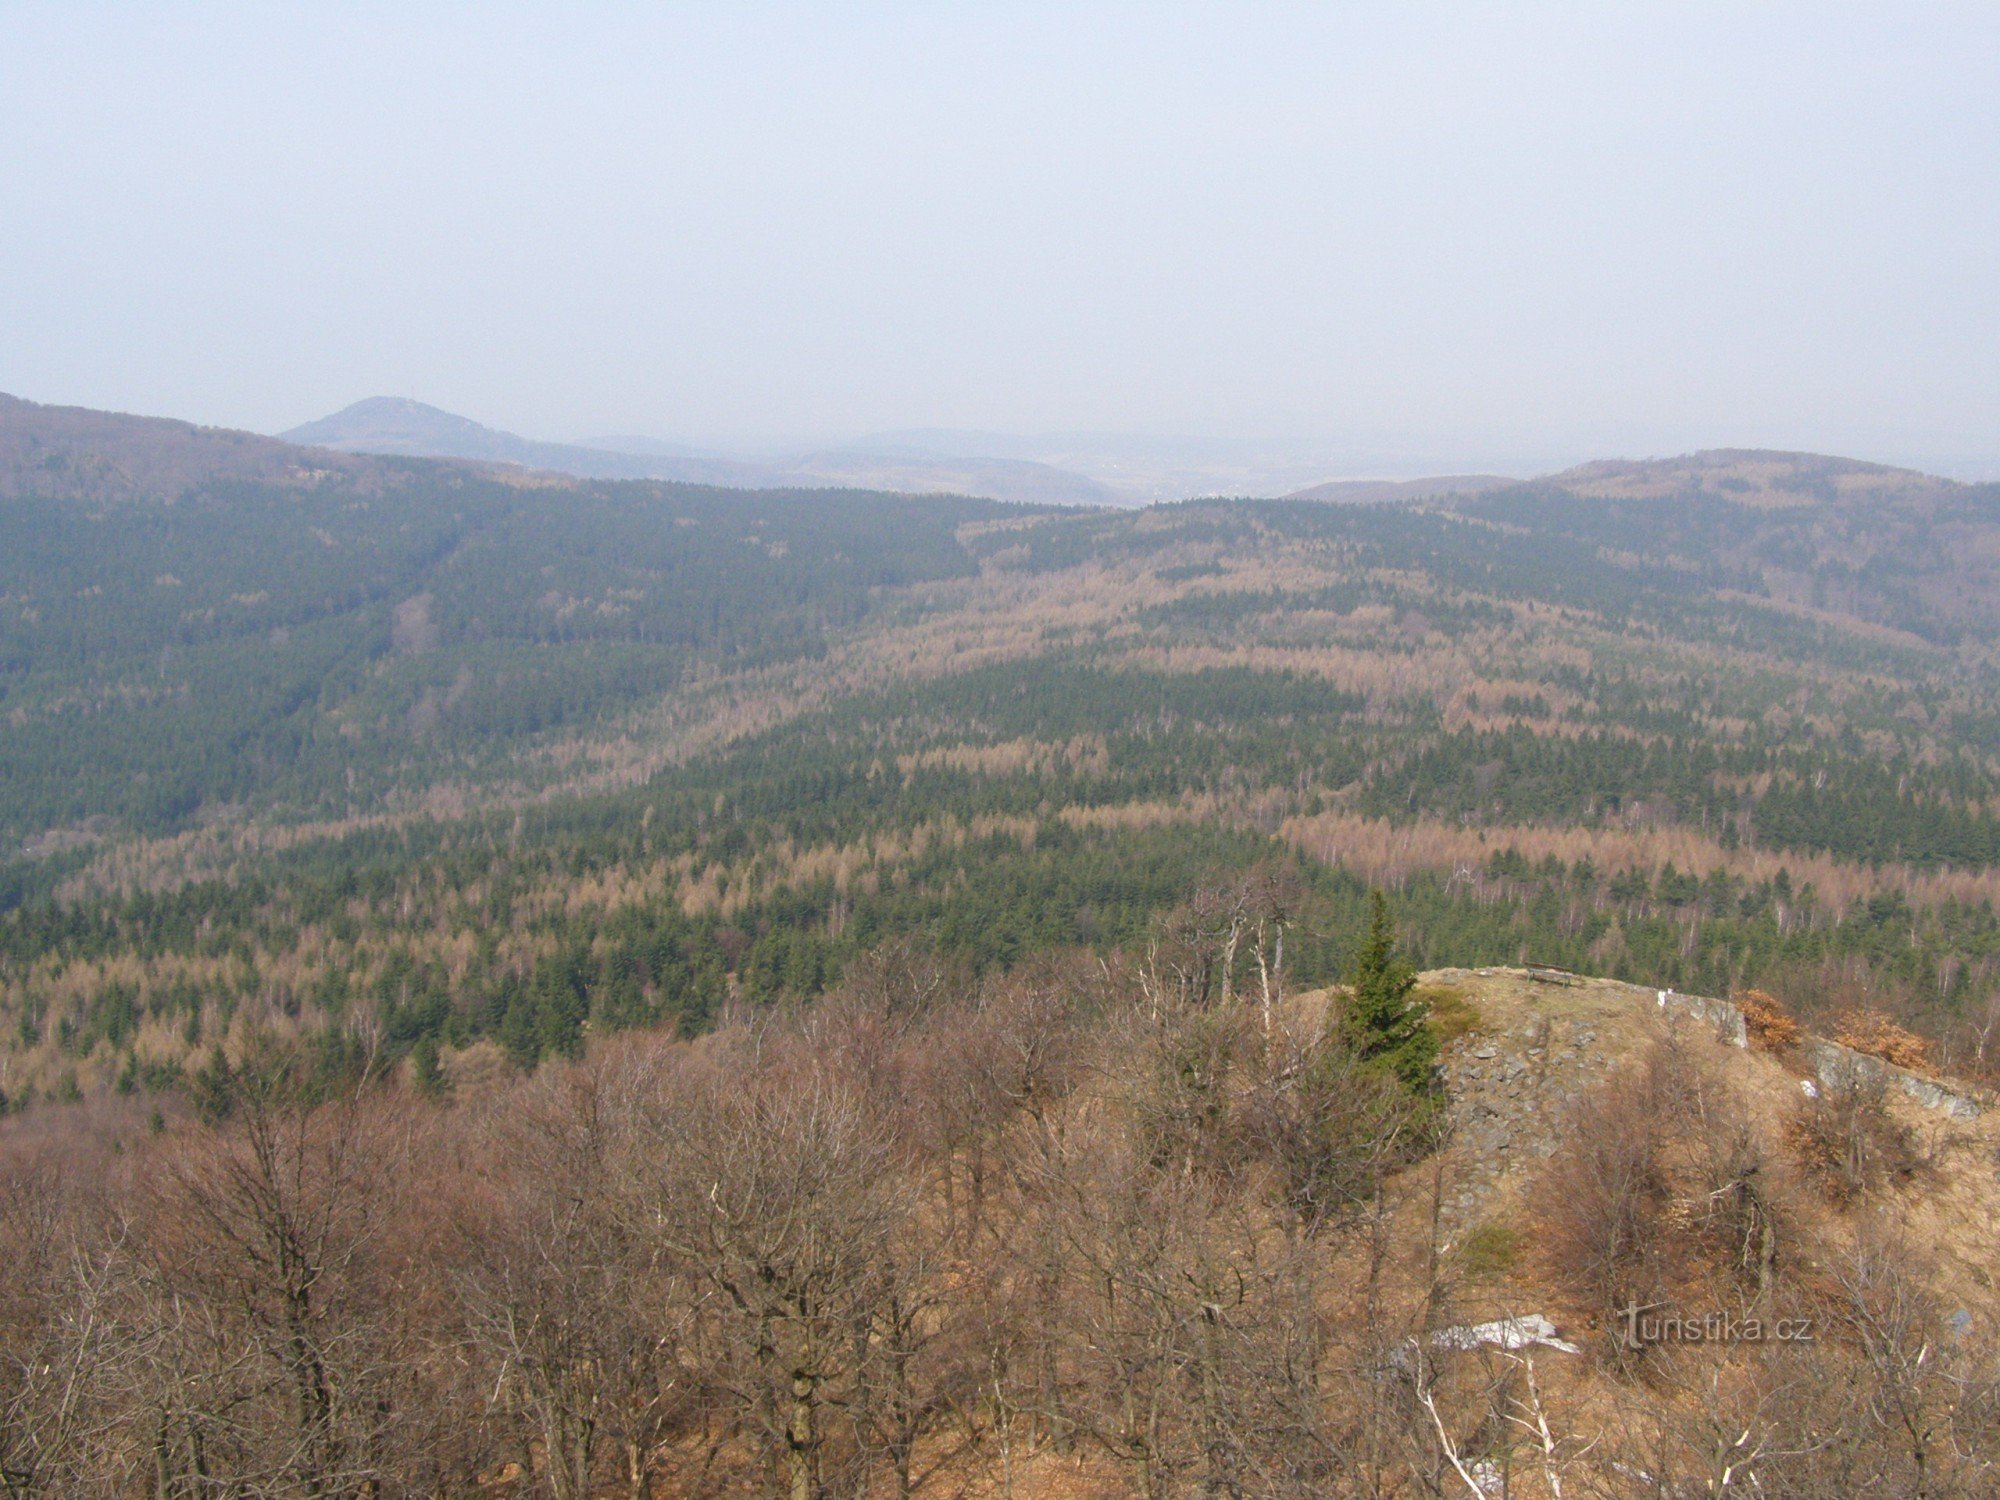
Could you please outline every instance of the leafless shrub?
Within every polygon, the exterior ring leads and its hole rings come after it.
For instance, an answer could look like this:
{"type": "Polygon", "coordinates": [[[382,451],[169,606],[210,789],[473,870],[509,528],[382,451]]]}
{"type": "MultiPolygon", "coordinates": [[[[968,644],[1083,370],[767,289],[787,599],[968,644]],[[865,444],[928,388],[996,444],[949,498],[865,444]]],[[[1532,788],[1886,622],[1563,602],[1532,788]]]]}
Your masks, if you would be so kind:
{"type": "Polygon", "coordinates": [[[116,1377],[122,1334],[112,1303],[123,1269],[123,1256],[116,1245],[93,1247],[81,1243],[55,1171],[45,1165],[19,1166],[0,1181],[0,1492],[15,1495],[59,1494],[87,1489],[116,1377]]]}
{"type": "Polygon", "coordinates": [[[1664,1163],[1665,1125],[1659,1069],[1641,1065],[1580,1099],[1537,1187],[1537,1215],[1549,1270],[1569,1291],[1596,1304],[1607,1314],[1630,1301],[1649,1302],[1664,1274],[1666,1214],[1672,1199],[1664,1163]]]}
{"type": "Polygon", "coordinates": [[[1290,1037],[1256,1069],[1240,1106],[1236,1130],[1247,1156],[1262,1163],[1272,1176],[1276,1199],[1292,1222],[1307,1235],[1368,1203],[1387,1172],[1411,1159],[1428,1142],[1433,1121],[1431,1112],[1384,1070],[1364,1066],[1337,1036],[1323,1035],[1296,1039],[1290,1037]]]}
{"type": "Polygon", "coordinates": [[[1339,1464],[1320,1383],[1317,1261],[1311,1252],[1239,1214],[1219,1220],[1204,1185],[1140,1154],[1076,1158],[1064,1209],[1069,1314],[1062,1350],[1073,1384],[1064,1419],[1125,1469],[1137,1493],[1153,1498],[1187,1494],[1288,1497],[1324,1494],[1339,1464]]]}
{"type": "Polygon", "coordinates": [[[1546,1265],[1561,1285],[1612,1315],[1620,1307],[1649,1303],[1692,1280],[1730,1298],[1751,1291],[1759,1305],[1775,1291],[1780,1267],[1780,1213],[1766,1178],[1764,1156],[1745,1102],[1714,1059],[1690,1045],[1679,1029],[1668,1029],[1622,1074],[1580,1099],[1535,1190],[1546,1265]]]}
{"type": "Polygon", "coordinates": [[[629,1495],[648,1494],[650,1456],[680,1420],[700,1381],[685,1355],[689,1300],[679,1269],[653,1252],[643,1215],[634,1212],[626,1188],[631,1159],[656,1144],[637,1137],[656,1060],[645,1047],[627,1044],[572,1068],[543,1070],[528,1086],[518,1108],[491,1135],[484,1165],[495,1189],[479,1221],[462,1237],[457,1281],[468,1336],[492,1372],[486,1400],[516,1431],[521,1448],[558,1500],[587,1500],[615,1468],[629,1495]]]}
{"type": "Polygon", "coordinates": [[[1604,1455],[1620,1494],[1756,1494],[1810,1497],[1882,1496],[1972,1497],[1992,1494],[2000,1443],[1995,1417],[1991,1337],[1955,1325],[1929,1288],[1933,1270],[1916,1246],[1869,1227],[1852,1244],[1822,1245],[1827,1275],[1816,1297],[1779,1308],[1794,1328],[1809,1327],[1809,1337],[1670,1352],[1656,1363],[1642,1398],[1613,1426],[1604,1455]]]}
{"type": "Polygon", "coordinates": [[[840,993],[860,1004],[865,1009],[881,1015],[922,1016],[971,988],[963,963],[939,954],[934,947],[914,938],[894,938],[858,956],[843,972],[840,993]]]}
{"type": "Polygon", "coordinates": [[[1231,1177],[1241,1164],[1235,1121],[1238,1064],[1253,1043],[1244,1015],[1229,1009],[1179,1011],[1146,1028],[1135,1040],[1128,1105],[1142,1153],[1159,1169],[1187,1180],[1201,1179],[1219,1184],[1231,1177]]]}
{"type": "Polygon", "coordinates": [[[1991,1082],[2000,1057],[2000,991],[1988,992],[1976,1005],[1965,1006],[1947,1036],[1938,1056],[1939,1070],[1991,1082]]]}
{"type": "Polygon", "coordinates": [[[136,1401],[126,1442],[156,1454],[160,1489],[170,1494],[229,1485],[263,1494],[340,1495],[381,1484],[393,1471],[412,1359],[401,1338],[383,1232],[400,1216],[399,1193],[411,1179],[409,1119],[395,1101],[359,1090],[324,1099],[282,1049],[246,1061],[240,1104],[227,1128],[191,1134],[146,1187],[132,1242],[131,1321],[136,1401]]]}
{"type": "Polygon", "coordinates": [[[1849,1436],[1856,1482],[1850,1493],[1878,1492],[1926,1496],[1989,1495],[2000,1469],[2000,1429],[1996,1415],[1990,1344],[1972,1340],[1952,1323],[1931,1289],[1925,1258],[1902,1236],[1868,1226],[1833,1268],[1837,1294],[1832,1314],[1854,1360],[1855,1419],[1849,1436]]]}
{"type": "Polygon", "coordinates": [[[676,1081],[657,1126],[673,1147],[652,1170],[649,1209],[664,1252],[685,1269],[703,1312],[697,1330],[729,1428],[794,1497],[811,1500],[862,1462],[840,1420],[875,1375],[876,1345],[862,1336],[896,1291],[895,1239],[913,1207],[890,1140],[851,1092],[797,1064],[738,1073],[699,1069],[676,1081]]]}
{"type": "Polygon", "coordinates": [[[1803,1099],[1785,1126],[1786,1141],[1796,1163],[1836,1204],[1847,1205],[1917,1170],[1922,1160],[1914,1133],[1889,1113],[1884,1079],[1856,1071],[1819,1083],[1813,1096],[1803,1099]]]}
{"type": "Polygon", "coordinates": [[[1764,1152],[1743,1097],[1712,1056],[1691,1049],[1682,1033],[1674,1029],[1657,1041],[1647,1063],[1653,1080],[1649,1093],[1654,1105],[1664,1111],[1664,1159],[1675,1196],[1668,1213],[1682,1257],[1754,1291],[1759,1306],[1773,1294],[1779,1269],[1780,1226],[1777,1205],[1767,1183],[1764,1152]]]}
{"type": "Polygon", "coordinates": [[[1285,975],[1285,937],[1302,899],[1302,885],[1294,867],[1267,863],[1233,879],[1209,882],[1197,888],[1188,901],[1157,923],[1136,976],[1152,1014],[1219,1004],[1228,1009],[1247,980],[1257,1005],[1262,1032],[1270,1035],[1283,994],[1285,975]]]}

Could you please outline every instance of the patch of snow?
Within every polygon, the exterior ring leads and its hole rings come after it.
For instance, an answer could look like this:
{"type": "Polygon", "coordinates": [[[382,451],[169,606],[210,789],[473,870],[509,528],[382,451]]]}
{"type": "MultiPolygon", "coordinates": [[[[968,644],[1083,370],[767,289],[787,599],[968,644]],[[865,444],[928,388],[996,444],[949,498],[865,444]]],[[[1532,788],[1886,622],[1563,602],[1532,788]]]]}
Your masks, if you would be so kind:
{"type": "Polygon", "coordinates": [[[1579,1347],[1558,1337],[1555,1325],[1542,1314],[1531,1314],[1520,1317],[1503,1319],[1476,1325],[1462,1325],[1439,1330],[1430,1336],[1433,1347],[1467,1350],[1487,1346],[1510,1350],[1533,1346],[1549,1347],[1565,1353],[1581,1353],[1579,1347]]]}

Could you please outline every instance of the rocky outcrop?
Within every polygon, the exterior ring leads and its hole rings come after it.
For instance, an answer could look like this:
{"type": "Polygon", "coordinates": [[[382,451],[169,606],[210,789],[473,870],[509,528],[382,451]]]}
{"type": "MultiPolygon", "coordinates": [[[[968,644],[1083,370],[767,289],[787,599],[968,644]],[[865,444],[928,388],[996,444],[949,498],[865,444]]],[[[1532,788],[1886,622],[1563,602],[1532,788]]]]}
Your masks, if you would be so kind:
{"type": "Polygon", "coordinates": [[[1447,1215],[1462,1222],[1473,1217],[1501,1178],[1520,1163],[1550,1156],[1555,1149],[1569,1104],[1581,1093],[1610,1074],[1615,1065],[1591,1026],[1562,1019],[1543,1019],[1523,1031],[1474,1034],[1448,1050],[1443,1065],[1452,1114],[1452,1134],[1460,1169],[1448,1192],[1447,1215]]]}
{"type": "MultiPolygon", "coordinates": [[[[1616,1071],[1638,1040],[1628,1021],[1645,1011],[1712,1036],[1722,1046],[1746,1048],[1749,1031],[1741,1008],[1724,999],[1630,986],[1543,967],[1530,968],[1439,971],[1434,980],[1463,990],[1486,1013],[1479,1028],[1448,1045],[1439,1061],[1448,1095],[1455,1169],[1445,1188],[1444,1218],[1459,1226],[1473,1224],[1485,1213],[1500,1183],[1521,1166],[1552,1155],[1561,1137],[1572,1101],[1616,1071]],[[1495,987],[1513,998],[1497,999],[1495,987]]],[[[1797,1059],[1821,1087],[1859,1078],[1880,1080],[1926,1109],[1940,1109],[1954,1119],[1974,1119],[1990,1101],[1967,1086],[1923,1076],[1831,1041],[1809,1036],[1800,1042],[1797,1059]]]]}
{"type": "Polygon", "coordinates": [[[1822,1038],[1808,1037],[1801,1042],[1802,1053],[1814,1076],[1821,1085],[1839,1086],[1858,1082],[1872,1084],[1878,1082],[1895,1089],[1927,1109],[1942,1110],[1953,1119],[1974,1119],[1982,1112],[1983,1100],[1970,1090],[1919,1074],[1822,1038]]]}

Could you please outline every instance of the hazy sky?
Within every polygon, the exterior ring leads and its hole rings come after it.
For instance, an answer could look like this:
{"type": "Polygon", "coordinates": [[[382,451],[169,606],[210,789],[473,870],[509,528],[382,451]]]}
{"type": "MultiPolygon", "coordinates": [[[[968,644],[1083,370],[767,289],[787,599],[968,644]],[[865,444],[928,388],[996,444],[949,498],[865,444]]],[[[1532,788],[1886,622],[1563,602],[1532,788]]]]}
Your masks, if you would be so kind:
{"type": "Polygon", "coordinates": [[[846,434],[913,426],[1207,433],[1501,463],[1754,443],[1996,468],[2000,429],[2000,5],[1696,4],[929,4],[98,4],[0,3],[0,391],[275,431],[373,393],[410,395],[539,437],[628,430],[688,440],[846,434]]]}

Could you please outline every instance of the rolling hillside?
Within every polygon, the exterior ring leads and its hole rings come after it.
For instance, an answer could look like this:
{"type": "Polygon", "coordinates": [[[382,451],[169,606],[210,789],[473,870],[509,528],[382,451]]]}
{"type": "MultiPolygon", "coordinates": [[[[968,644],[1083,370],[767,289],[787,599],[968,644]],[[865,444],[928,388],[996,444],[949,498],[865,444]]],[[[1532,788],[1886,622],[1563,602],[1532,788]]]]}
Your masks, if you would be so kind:
{"type": "Polygon", "coordinates": [[[1454,475],[1398,480],[1335,480],[1298,490],[1285,497],[1290,499],[1353,503],[1377,503],[1435,498],[1455,494],[1475,494],[1511,486],[1519,482],[1500,475],[1454,475]]]}
{"type": "Polygon", "coordinates": [[[1833,983],[1969,1047],[2000,964],[2000,767],[1993,758],[1996,492],[1799,455],[1696,455],[1414,503],[1207,502],[1130,512],[1039,510],[976,500],[550,479],[411,458],[328,458],[241,435],[15,405],[0,522],[0,750],[8,761],[0,1003],[13,1018],[15,1095],[162,1066],[274,1005],[310,1028],[390,1007],[397,1046],[511,1034],[524,1060],[598,1026],[710,1015],[731,997],[814,993],[875,940],[919,932],[979,967],[1010,966],[1041,950],[1126,944],[1202,876],[1272,860],[1294,864],[1321,918],[1293,939],[1304,972],[1332,975],[1367,884],[1393,887],[1429,962],[1537,959],[1717,992],[1760,981],[1796,997],[1833,983]]]}
{"type": "Polygon", "coordinates": [[[0,1475],[22,1492],[353,1493],[1172,1495],[1606,1494],[1783,1493],[1984,1495],[2000,1456],[1990,1255],[2000,978],[1996,491],[1799,454],[1709,454],[1386,504],[1203,501],[1121,513],[843,490],[734,490],[292,447],[246,435],[11,403],[0,420],[0,1349],[0,1475]]]}

